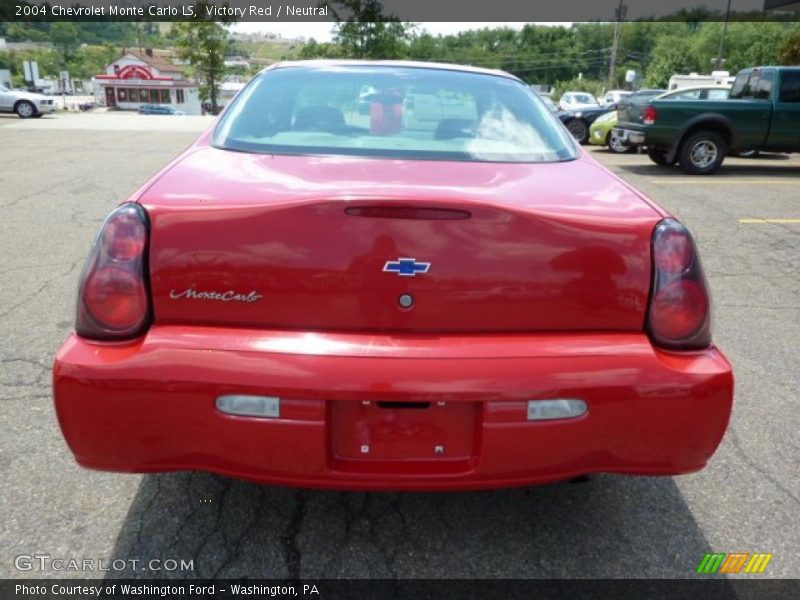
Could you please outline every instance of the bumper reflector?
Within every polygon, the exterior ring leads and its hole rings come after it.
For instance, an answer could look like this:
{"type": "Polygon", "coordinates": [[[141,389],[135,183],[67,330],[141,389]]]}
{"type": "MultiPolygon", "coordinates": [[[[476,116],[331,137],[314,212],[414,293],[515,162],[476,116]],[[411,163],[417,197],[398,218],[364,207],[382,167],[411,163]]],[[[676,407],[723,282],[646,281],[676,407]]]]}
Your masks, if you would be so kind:
{"type": "Polygon", "coordinates": [[[220,411],[228,414],[244,416],[272,418],[278,418],[280,415],[280,398],[276,397],[257,396],[247,395],[224,395],[217,398],[216,402],[216,406],[220,411]]]}
{"type": "Polygon", "coordinates": [[[534,400],[528,401],[527,410],[527,420],[546,420],[565,419],[578,417],[586,413],[588,409],[586,401],[577,399],[550,399],[546,400],[534,400]]]}

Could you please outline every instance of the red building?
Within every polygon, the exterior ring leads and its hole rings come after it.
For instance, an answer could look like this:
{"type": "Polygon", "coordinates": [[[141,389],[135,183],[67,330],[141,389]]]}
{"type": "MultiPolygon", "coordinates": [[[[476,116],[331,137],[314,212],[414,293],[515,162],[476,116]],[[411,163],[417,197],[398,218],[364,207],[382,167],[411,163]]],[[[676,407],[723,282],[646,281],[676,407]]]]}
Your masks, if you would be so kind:
{"type": "Polygon", "coordinates": [[[144,104],[169,104],[189,115],[200,115],[202,112],[197,83],[185,79],[179,66],[175,65],[167,56],[148,49],[144,52],[137,50],[126,50],[122,56],[106,67],[106,72],[94,78],[100,88],[100,95],[107,106],[131,110],[136,110],[144,104]]]}

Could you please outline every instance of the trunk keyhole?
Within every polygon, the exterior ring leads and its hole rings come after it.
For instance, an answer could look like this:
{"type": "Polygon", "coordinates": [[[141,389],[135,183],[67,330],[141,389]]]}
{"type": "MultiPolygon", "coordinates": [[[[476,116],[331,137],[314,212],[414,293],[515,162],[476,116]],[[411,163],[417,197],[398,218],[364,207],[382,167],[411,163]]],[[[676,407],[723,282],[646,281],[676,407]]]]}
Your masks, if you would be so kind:
{"type": "Polygon", "coordinates": [[[413,307],[414,303],[413,295],[407,294],[403,294],[399,297],[398,302],[401,308],[405,309],[409,309],[413,307]]]}

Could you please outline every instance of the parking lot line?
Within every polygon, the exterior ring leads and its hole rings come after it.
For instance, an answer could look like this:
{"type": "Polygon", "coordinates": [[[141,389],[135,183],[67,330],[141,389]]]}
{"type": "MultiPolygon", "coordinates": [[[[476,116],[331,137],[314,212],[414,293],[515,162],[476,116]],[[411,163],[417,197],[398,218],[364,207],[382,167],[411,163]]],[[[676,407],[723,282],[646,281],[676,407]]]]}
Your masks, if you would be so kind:
{"type": "Polygon", "coordinates": [[[739,223],[744,224],[800,224],[800,218],[747,218],[743,219],[739,219],[739,223]]]}

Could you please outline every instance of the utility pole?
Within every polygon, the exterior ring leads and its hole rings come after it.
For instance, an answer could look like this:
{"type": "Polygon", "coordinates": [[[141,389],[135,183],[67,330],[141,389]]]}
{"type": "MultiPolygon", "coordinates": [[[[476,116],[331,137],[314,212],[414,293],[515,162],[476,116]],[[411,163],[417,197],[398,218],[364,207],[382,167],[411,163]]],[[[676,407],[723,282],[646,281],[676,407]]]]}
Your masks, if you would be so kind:
{"type": "Polygon", "coordinates": [[[726,38],[727,28],[730,14],[731,0],[728,0],[727,5],[726,13],[720,45],[718,56],[716,60],[716,70],[720,70],[723,64],[724,60],[723,56],[724,52],[724,47],[726,38]]]}
{"type": "Polygon", "coordinates": [[[616,23],[612,48],[611,53],[607,89],[611,89],[615,86],[616,65],[618,56],[620,39],[621,37],[621,23],[624,19],[627,11],[624,0],[620,0],[618,8],[615,9],[616,23]]]}

